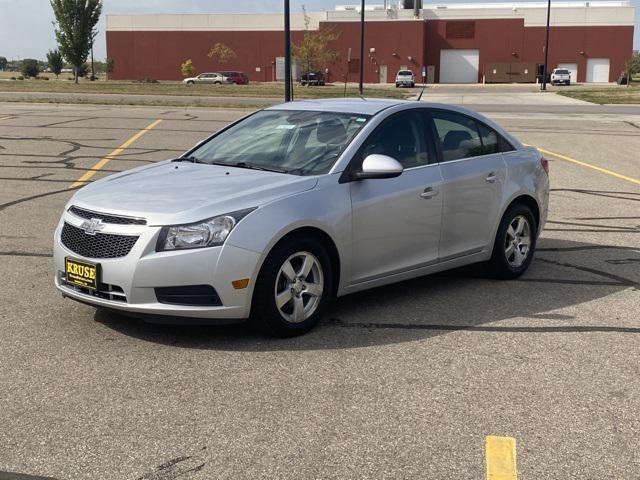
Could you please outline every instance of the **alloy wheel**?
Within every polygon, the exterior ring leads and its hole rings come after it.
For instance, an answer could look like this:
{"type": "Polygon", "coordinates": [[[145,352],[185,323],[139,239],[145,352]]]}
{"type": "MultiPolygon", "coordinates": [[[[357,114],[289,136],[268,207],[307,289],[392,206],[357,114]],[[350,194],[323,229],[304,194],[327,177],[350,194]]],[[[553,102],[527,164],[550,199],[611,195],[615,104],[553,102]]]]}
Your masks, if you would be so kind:
{"type": "Polygon", "coordinates": [[[310,318],[317,309],[321,301],[324,288],[324,277],[321,264],[313,254],[304,251],[292,254],[281,266],[276,277],[276,281],[274,293],[276,306],[281,316],[290,323],[300,323],[310,318]]]}
{"type": "Polygon", "coordinates": [[[505,257],[510,266],[514,268],[518,268],[522,266],[529,256],[531,241],[531,228],[529,220],[524,215],[518,215],[510,223],[506,233],[505,246],[505,257]]]}

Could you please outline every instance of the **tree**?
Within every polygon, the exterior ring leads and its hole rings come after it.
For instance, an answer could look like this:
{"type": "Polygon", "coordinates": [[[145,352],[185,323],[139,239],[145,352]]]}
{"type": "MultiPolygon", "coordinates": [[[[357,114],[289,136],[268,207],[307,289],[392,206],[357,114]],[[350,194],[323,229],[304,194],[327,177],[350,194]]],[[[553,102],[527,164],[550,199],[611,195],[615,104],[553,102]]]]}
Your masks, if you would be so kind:
{"type": "Polygon", "coordinates": [[[214,60],[221,64],[225,64],[237,58],[237,54],[233,49],[226,45],[221,43],[216,43],[210,50],[208,54],[209,58],[214,60]]]}
{"type": "Polygon", "coordinates": [[[96,25],[100,17],[102,6],[102,0],[50,0],[55,17],[54,28],[59,50],[66,61],[74,67],[75,80],[78,84],[78,70],[87,60],[93,42],[97,34],[96,25]]]}
{"type": "Polygon", "coordinates": [[[625,64],[625,69],[627,80],[627,86],[631,85],[632,77],[635,75],[640,74],[640,53],[633,55],[625,64]]]}
{"type": "Polygon", "coordinates": [[[333,27],[321,28],[317,30],[309,30],[310,18],[303,6],[305,28],[302,42],[293,45],[292,50],[293,57],[302,65],[303,73],[307,73],[321,70],[336,59],[338,54],[327,47],[329,43],[336,40],[339,36],[333,27]]]}
{"type": "Polygon", "coordinates": [[[21,74],[26,78],[33,77],[38,77],[40,70],[37,60],[33,59],[24,59],[22,63],[21,74]]]}
{"type": "Polygon", "coordinates": [[[187,60],[181,64],[181,72],[184,77],[189,77],[194,75],[195,73],[195,68],[191,59],[187,60]]]}
{"type": "Polygon", "coordinates": [[[6,67],[8,62],[6,58],[7,57],[0,56],[0,70],[4,71],[6,67]]]}
{"type": "Polygon", "coordinates": [[[49,67],[54,74],[58,77],[62,70],[64,65],[63,59],[61,53],[57,50],[50,50],[47,54],[47,59],[49,67]]]}

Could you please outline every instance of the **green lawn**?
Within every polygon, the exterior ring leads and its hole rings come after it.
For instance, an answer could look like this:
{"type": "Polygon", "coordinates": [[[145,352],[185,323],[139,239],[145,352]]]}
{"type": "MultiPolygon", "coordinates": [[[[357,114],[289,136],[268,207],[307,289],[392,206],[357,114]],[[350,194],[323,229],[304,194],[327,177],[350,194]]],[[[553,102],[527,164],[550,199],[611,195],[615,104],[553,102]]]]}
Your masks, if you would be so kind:
{"type": "Polygon", "coordinates": [[[597,104],[640,104],[640,85],[633,85],[629,87],[605,88],[589,90],[567,90],[559,91],[558,94],[568,97],[590,102],[597,104]]]}
{"type": "MultiPolygon", "coordinates": [[[[197,85],[187,86],[177,82],[145,83],[117,81],[100,81],[92,82],[82,79],[78,85],[61,77],[61,80],[10,80],[0,81],[0,92],[33,92],[56,93],[89,93],[112,94],[169,95],[236,97],[267,97],[282,98],[284,94],[284,84],[275,82],[263,83],[251,83],[247,85],[197,85]]],[[[308,87],[294,86],[294,98],[317,98],[340,97],[344,95],[344,86],[336,84],[319,87],[308,87]]],[[[401,89],[378,87],[365,87],[365,95],[372,97],[406,98],[416,93],[414,89],[401,89]]],[[[348,85],[346,95],[351,97],[359,95],[356,86],[348,85]]]]}

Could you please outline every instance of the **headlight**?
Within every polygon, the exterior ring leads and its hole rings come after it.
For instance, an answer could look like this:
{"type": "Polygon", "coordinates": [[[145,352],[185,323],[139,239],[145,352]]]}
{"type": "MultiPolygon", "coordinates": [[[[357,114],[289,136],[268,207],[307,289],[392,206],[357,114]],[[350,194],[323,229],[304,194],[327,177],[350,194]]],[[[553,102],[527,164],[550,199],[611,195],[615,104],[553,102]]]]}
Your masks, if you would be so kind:
{"type": "Polygon", "coordinates": [[[201,248],[222,245],[228,236],[239,221],[256,208],[252,208],[240,211],[218,216],[198,222],[190,224],[166,226],[162,228],[157,242],[156,251],[201,248]]]}

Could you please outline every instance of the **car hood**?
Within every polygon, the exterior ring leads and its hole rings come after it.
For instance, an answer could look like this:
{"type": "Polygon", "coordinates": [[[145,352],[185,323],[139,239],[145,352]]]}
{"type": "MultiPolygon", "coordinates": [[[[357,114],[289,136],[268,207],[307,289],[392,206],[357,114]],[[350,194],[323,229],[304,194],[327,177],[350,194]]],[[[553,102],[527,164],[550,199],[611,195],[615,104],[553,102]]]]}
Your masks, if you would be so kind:
{"type": "Polygon", "coordinates": [[[69,203],[93,211],[146,218],[149,225],[162,225],[194,222],[217,215],[259,206],[281,198],[314,188],[317,183],[317,177],[308,177],[222,166],[167,161],[156,164],[138,168],[107,177],[84,187],[76,193],[69,203]]]}

